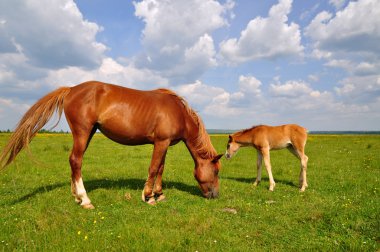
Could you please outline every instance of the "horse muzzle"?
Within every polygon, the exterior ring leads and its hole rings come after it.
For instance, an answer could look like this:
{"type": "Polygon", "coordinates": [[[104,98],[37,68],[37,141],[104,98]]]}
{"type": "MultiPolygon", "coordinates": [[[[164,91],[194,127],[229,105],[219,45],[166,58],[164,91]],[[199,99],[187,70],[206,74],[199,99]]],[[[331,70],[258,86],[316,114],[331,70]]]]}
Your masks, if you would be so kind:
{"type": "Polygon", "coordinates": [[[208,199],[218,198],[219,194],[219,193],[218,189],[212,188],[211,187],[211,191],[210,189],[207,193],[203,193],[203,196],[208,199]]]}

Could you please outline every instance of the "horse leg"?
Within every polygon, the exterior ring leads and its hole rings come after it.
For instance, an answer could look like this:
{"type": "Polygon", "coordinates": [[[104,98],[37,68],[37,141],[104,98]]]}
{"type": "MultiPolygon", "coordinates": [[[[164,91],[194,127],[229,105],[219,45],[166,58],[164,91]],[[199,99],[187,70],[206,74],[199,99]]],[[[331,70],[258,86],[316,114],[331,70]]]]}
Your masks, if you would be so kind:
{"type": "Polygon", "coordinates": [[[257,176],[255,181],[253,185],[256,186],[258,186],[261,181],[262,167],[262,162],[263,156],[259,150],[257,150],[257,176]]]}
{"type": "Polygon", "coordinates": [[[301,167],[300,171],[299,180],[300,191],[302,192],[305,191],[306,187],[308,187],[306,176],[306,174],[308,158],[304,153],[304,148],[302,148],[298,146],[292,146],[294,145],[290,146],[289,145],[288,149],[291,153],[299,159],[301,163],[301,167]]]}
{"type": "Polygon", "coordinates": [[[159,167],[153,190],[154,196],[157,202],[165,200],[165,196],[162,191],[162,176],[164,169],[164,165],[166,154],[165,154],[162,162],[159,167]]]}
{"type": "Polygon", "coordinates": [[[83,183],[81,171],[82,162],[84,153],[87,148],[88,144],[96,130],[95,126],[90,133],[82,131],[80,135],[78,131],[73,131],[73,140],[74,138],[73,148],[69,159],[72,173],[71,184],[71,189],[76,202],[80,204],[83,208],[88,209],[94,209],[94,207],[91,203],[91,201],[88,197],[83,183]]]}
{"type": "Polygon", "coordinates": [[[270,191],[274,191],[275,183],[275,182],[273,178],[271,167],[270,158],[270,152],[269,148],[263,148],[261,151],[261,152],[263,156],[265,165],[269,178],[270,185],[269,188],[270,191]]]}
{"type": "Polygon", "coordinates": [[[306,187],[308,187],[306,175],[307,168],[308,158],[304,153],[302,153],[301,158],[301,170],[299,179],[300,183],[300,190],[301,192],[305,191],[306,187]]]}
{"type": "Polygon", "coordinates": [[[155,200],[153,190],[155,179],[161,168],[161,174],[159,177],[159,183],[157,186],[158,191],[162,192],[161,177],[163,170],[164,166],[163,166],[167,149],[168,148],[170,144],[170,140],[166,140],[164,141],[158,141],[154,143],[154,147],[152,157],[151,164],[150,164],[148,177],[145,184],[142,194],[142,200],[147,203],[152,205],[155,204],[155,200]],[[159,187],[161,187],[161,191],[160,189],[159,187]]]}

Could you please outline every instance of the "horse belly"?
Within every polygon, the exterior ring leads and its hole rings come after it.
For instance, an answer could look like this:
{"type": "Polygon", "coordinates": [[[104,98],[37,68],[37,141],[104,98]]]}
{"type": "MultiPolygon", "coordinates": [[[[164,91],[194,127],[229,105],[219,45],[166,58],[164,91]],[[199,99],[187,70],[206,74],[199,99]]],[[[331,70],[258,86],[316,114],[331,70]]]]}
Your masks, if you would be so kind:
{"type": "Polygon", "coordinates": [[[280,150],[286,148],[292,144],[291,141],[284,141],[286,142],[277,143],[271,146],[271,149],[274,150],[280,150]]]}
{"type": "Polygon", "coordinates": [[[108,122],[99,123],[99,130],[106,136],[112,140],[121,144],[128,145],[134,145],[149,144],[153,143],[158,140],[170,139],[172,143],[178,142],[177,140],[181,139],[181,135],[180,124],[172,120],[161,120],[157,118],[153,118],[148,120],[141,120],[137,121],[129,120],[107,121],[108,122]],[[168,121],[172,123],[167,124],[168,121]]]}
{"type": "Polygon", "coordinates": [[[146,123],[144,127],[142,124],[134,124],[130,122],[124,122],[122,120],[118,122],[104,122],[99,125],[99,129],[105,136],[118,143],[126,145],[137,145],[153,143],[154,141],[154,136],[153,129],[150,129],[146,123]]]}

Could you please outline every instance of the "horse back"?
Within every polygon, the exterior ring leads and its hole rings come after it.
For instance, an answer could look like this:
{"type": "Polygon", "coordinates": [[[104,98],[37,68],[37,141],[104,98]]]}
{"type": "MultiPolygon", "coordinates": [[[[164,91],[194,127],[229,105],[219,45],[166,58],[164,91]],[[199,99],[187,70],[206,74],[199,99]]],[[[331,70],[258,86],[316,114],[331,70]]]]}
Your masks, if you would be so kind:
{"type": "Polygon", "coordinates": [[[164,92],[137,90],[99,82],[88,82],[73,87],[65,102],[65,113],[68,120],[73,124],[85,127],[85,125],[96,125],[100,131],[108,137],[117,142],[130,145],[146,143],[151,143],[160,138],[165,139],[169,138],[174,140],[181,137],[183,131],[184,119],[183,106],[180,101],[173,96],[164,92]]]}
{"type": "Polygon", "coordinates": [[[307,130],[299,125],[293,124],[287,124],[285,125],[275,126],[261,125],[257,126],[252,129],[250,133],[253,137],[252,138],[253,144],[256,146],[267,146],[271,149],[281,149],[286,147],[291,144],[300,143],[306,142],[307,134],[307,130]]]}

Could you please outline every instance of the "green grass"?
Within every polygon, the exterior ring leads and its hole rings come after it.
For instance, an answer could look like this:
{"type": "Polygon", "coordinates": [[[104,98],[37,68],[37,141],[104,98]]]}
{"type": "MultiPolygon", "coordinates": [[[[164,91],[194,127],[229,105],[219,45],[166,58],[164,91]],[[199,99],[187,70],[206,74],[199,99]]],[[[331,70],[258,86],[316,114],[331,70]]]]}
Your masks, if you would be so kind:
{"type": "MultiPolygon", "coordinates": [[[[167,201],[151,206],[142,202],[140,198],[146,177],[152,150],[152,145],[130,147],[116,144],[99,134],[94,137],[84,158],[83,177],[88,194],[97,209],[85,210],[76,205],[70,191],[70,170],[68,161],[72,140],[69,134],[39,134],[31,143],[32,158],[24,151],[18,156],[16,161],[0,174],[0,251],[192,251],[301,251],[306,250],[329,251],[378,251],[380,247],[380,135],[365,136],[349,135],[310,135],[306,150],[309,160],[308,179],[309,187],[303,194],[298,191],[299,162],[286,150],[271,152],[273,174],[277,185],[274,192],[268,192],[269,181],[264,169],[262,184],[255,188],[251,185],[256,176],[256,151],[251,148],[242,148],[231,161],[222,160],[222,169],[220,173],[220,197],[214,201],[202,198],[193,175],[194,162],[183,143],[169,148],[163,180],[167,201]]],[[[228,136],[215,135],[211,138],[218,153],[224,153],[228,136]]],[[[4,147],[9,134],[0,134],[0,147],[4,147]]]]}

